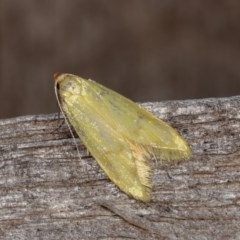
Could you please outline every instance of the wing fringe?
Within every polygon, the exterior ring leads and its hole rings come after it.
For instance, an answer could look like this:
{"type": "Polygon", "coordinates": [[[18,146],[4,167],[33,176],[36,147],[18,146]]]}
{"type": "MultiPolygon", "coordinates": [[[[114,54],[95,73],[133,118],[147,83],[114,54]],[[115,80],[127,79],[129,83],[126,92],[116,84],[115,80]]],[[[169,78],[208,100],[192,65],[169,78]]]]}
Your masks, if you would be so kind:
{"type": "Polygon", "coordinates": [[[163,148],[149,146],[145,146],[145,149],[146,147],[148,153],[155,159],[160,160],[165,160],[170,161],[168,162],[175,161],[173,162],[189,159],[191,156],[191,151],[189,147],[188,147],[184,150],[177,149],[163,148]]]}
{"type": "Polygon", "coordinates": [[[143,146],[139,144],[130,143],[130,148],[131,148],[135,163],[138,176],[141,183],[148,188],[149,188],[149,192],[152,187],[151,178],[151,168],[148,163],[150,156],[146,148],[143,146]]]}

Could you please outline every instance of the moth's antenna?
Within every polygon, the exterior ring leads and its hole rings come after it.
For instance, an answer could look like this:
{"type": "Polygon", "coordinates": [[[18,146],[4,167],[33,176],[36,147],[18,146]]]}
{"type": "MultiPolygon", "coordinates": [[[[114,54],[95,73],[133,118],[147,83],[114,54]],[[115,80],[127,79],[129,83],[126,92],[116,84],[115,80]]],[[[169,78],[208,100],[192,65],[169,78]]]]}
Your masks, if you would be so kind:
{"type": "MultiPolygon", "coordinates": [[[[62,112],[64,119],[69,129],[71,135],[74,140],[74,143],[76,147],[79,158],[81,161],[81,157],[79,149],[77,143],[76,139],[71,128],[71,126],[68,119],[63,110],[60,102],[59,97],[57,90],[57,86],[58,82],[56,79],[56,77],[55,80],[54,88],[57,101],[59,107],[61,112],[62,112]]],[[[55,75],[54,73],[54,78],[55,76],[55,75]]]]}

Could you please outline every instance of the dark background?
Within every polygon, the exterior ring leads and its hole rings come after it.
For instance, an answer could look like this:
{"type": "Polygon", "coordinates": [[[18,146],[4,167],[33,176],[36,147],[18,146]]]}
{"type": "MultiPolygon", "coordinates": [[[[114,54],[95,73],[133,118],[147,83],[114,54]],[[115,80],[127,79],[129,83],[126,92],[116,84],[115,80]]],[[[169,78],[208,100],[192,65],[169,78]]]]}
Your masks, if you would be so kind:
{"type": "Polygon", "coordinates": [[[54,72],[67,72],[93,79],[115,90],[136,101],[158,101],[170,99],[181,99],[232,96],[239,94],[240,86],[240,1],[222,0],[215,1],[131,0],[50,0],[0,0],[0,118],[4,118],[22,115],[56,112],[58,109],[54,94],[52,76],[54,72]]]}

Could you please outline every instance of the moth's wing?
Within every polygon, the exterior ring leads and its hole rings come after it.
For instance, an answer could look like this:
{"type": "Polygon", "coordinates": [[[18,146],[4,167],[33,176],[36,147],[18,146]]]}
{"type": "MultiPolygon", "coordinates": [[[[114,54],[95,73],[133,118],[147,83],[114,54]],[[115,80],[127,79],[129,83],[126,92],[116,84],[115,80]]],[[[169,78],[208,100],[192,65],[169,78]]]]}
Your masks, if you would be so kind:
{"type": "Polygon", "coordinates": [[[191,150],[188,144],[185,139],[181,137],[177,131],[166,123],[159,119],[144,110],[139,112],[145,117],[140,118],[137,124],[136,131],[134,136],[135,140],[138,144],[142,144],[153,157],[157,159],[172,161],[175,161],[187,159],[191,156],[191,150]]]}
{"type": "Polygon", "coordinates": [[[117,130],[110,127],[106,121],[99,116],[92,117],[88,114],[89,120],[87,125],[82,122],[77,126],[74,127],[79,136],[91,154],[108,176],[121,190],[137,199],[139,199],[145,202],[150,201],[151,197],[151,187],[150,176],[151,172],[148,163],[149,154],[144,147],[129,140],[120,134],[117,130]]]}
{"type": "Polygon", "coordinates": [[[191,155],[191,150],[187,142],[181,137],[177,131],[165,122],[159,119],[151,113],[147,111],[143,108],[137,104],[117,93],[100,85],[99,88],[101,88],[104,93],[104,98],[101,99],[101,104],[108,113],[106,117],[111,124],[113,128],[117,129],[119,133],[129,139],[136,144],[140,145],[146,149],[150,154],[154,155],[155,158],[163,160],[181,160],[189,158],[191,155]]]}

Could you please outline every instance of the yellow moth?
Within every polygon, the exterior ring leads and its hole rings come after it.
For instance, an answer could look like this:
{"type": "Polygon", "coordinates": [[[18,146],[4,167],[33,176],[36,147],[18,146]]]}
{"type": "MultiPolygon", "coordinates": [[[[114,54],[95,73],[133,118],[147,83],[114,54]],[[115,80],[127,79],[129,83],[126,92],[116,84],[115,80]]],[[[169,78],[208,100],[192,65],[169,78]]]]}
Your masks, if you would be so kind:
{"type": "Polygon", "coordinates": [[[151,200],[151,170],[149,162],[150,158],[173,161],[190,158],[191,151],[186,141],[170,126],[137,104],[121,95],[91,80],[87,80],[71,74],[55,75],[55,89],[57,97],[59,97],[59,104],[65,115],[88,150],[108,176],[121,190],[137,199],[146,202],[151,200]]]}

